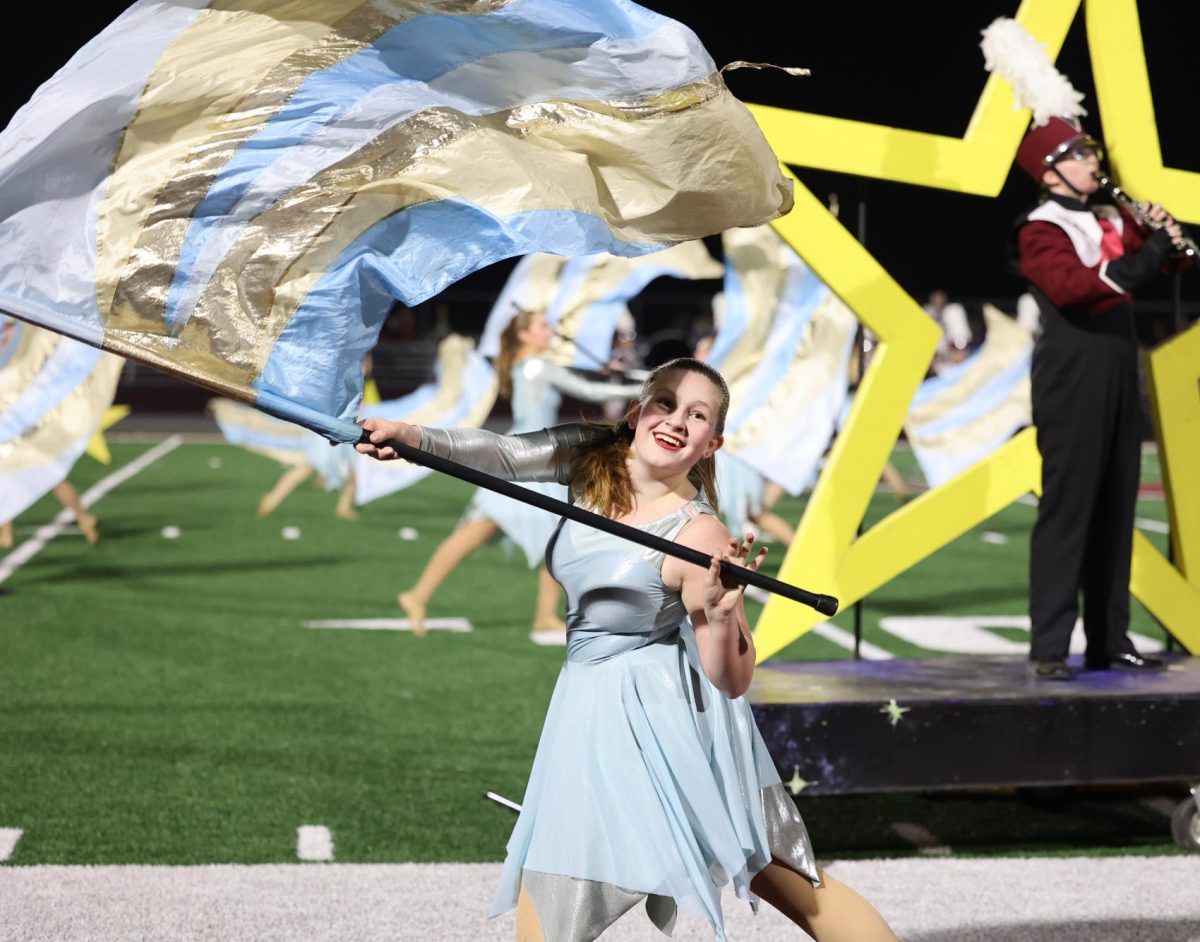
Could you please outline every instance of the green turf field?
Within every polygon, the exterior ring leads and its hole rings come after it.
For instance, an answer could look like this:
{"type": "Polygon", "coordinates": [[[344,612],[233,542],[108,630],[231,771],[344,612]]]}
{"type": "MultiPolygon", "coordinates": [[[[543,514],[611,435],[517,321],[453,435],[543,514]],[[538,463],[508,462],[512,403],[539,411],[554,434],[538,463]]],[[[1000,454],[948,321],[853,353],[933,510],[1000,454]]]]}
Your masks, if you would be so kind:
{"type": "MultiPolygon", "coordinates": [[[[339,861],[488,861],[500,859],[514,815],[480,796],[489,789],[519,800],[563,649],[534,647],[527,639],[536,581],[521,555],[494,544],[481,551],[445,584],[429,615],[466,617],[472,633],[320,630],[305,627],[306,620],[398,617],[394,599],[457,521],[470,490],[456,481],[435,478],[364,508],[354,523],[333,517],[335,495],[305,485],[266,521],[253,516],[258,499],[279,474],[276,464],[238,448],[185,442],[97,502],[103,539],[93,548],[71,529],[51,541],[0,584],[0,828],[23,829],[12,863],[153,863],[294,861],[297,826],[318,823],[334,831],[339,861]],[[404,526],[418,530],[416,541],[399,538],[404,526]]],[[[799,799],[822,857],[898,855],[917,852],[892,825],[915,821],[959,854],[1172,852],[1166,817],[1128,791],[1061,796],[1053,805],[1004,794],[799,799]]],[[[880,623],[886,617],[929,614],[1023,615],[1028,533],[1035,509],[1016,504],[865,600],[865,639],[901,657],[943,653],[902,641],[880,623]]],[[[70,478],[81,491],[142,455],[151,444],[115,444],[113,466],[82,459],[70,478]]],[[[810,634],[781,653],[792,660],[849,656],[836,642],[810,634]]],[[[60,510],[50,497],[17,520],[18,548],[60,510]]],[[[896,506],[883,492],[873,501],[867,525],[896,506]]],[[[1144,501],[1138,517],[1162,521],[1162,501],[1144,501]]],[[[1138,608],[1134,629],[1162,639],[1150,618],[1138,608]]],[[[789,499],[777,509],[798,520],[802,505],[789,499]]],[[[910,479],[918,478],[908,454],[895,460],[910,479]]],[[[1150,454],[1143,480],[1158,475],[1150,454]]],[[[849,611],[835,621],[850,630],[849,611]]]]}

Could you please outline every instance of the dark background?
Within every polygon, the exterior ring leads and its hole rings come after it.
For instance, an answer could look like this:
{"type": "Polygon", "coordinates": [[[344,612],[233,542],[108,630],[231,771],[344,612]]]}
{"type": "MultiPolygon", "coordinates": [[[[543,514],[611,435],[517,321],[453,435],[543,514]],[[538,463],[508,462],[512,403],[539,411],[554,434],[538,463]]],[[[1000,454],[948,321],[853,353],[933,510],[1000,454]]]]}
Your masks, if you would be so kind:
{"type": "MultiPolygon", "coordinates": [[[[707,6],[670,0],[652,0],[646,5],[693,27],[718,65],[738,59],[809,67],[811,78],[793,78],[782,73],[739,70],[725,76],[741,100],[961,137],[987,78],[978,46],[980,30],[997,16],[1015,14],[1017,3],[988,0],[905,0],[901,3],[803,3],[756,0],[707,6]]],[[[798,168],[798,177],[822,200],[837,192],[846,224],[856,226],[859,202],[865,203],[867,247],[907,291],[922,301],[937,286],[962,300],[992,299],[1011,310],[1022,284],[1004,268],[1004,246],[1012,220],[1034,199],[1033,184],[1014,169],[998,198],[987,198],[798,168]]],[[[1200,115],[1200,84],[1195,63],[1200,7],[1194,0],[1142,0],[1139,9],[1164,161],[1169,166],[1200,172],[1195,122],[1200,115]]],[[[79,47],[118,14],[125,4],[100,1],[56,19],[52,28],[20,32],[21,55],[5,59],[3,93],[4,121],[79,47]]],[[[394,341],[411,340],[449,329],[477,330],[494,294],[515,263],[509,260],[474,274],[413,312],[397,311],[384,335],[394,341]]],[[[659,280],[634,307],[641,327],[702,320],[717,284],[659,280]]],[[[1056,64],[1084,94],[1085,126],[1099,138],[1104,130],[1095,97],[1083,13],[1079,12],[1056,64]]],[[[1168,312],[1171,285],[1162,280],[1138,299],[1147,311],[1168,312]]],[[[1184,278],[1181,297],[1190,316],[1200,307],[1200,274],[1184,278]]],[[[709,245],[718,254],[719,239],[709,245]]]]}

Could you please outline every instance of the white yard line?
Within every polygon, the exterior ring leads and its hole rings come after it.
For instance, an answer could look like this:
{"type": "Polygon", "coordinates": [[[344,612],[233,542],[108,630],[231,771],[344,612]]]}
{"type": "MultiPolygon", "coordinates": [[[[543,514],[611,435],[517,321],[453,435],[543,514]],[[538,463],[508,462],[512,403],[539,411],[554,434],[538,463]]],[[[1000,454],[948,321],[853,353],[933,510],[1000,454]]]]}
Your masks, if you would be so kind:
{"type": "MultiPolygon", "coordinates": [[[[811,631],[816,634],[850,651],[854,650],[854,634],[828,622],[816,625],[811,631]]],[[[862,640],[859,649],[861,655],[864,659],[881,660],[893,659],[895,655],[887,650],[870,642],[862,640]]]]}
{"type": "Polygon", "coordinates": [[[308,862],[329,862],[334,860],[334,847],[332,834],[328,828],[320,825],[305,825],[298,828],[297,833],[297,859],[308,862]]]}
{"type": "Polygon", "coordinates": [[[16,828],[0,828],[0,862],[7,861],[12,855],[23,833],[22,829],[16,828]]]}
{"type": "MultiPolygon", "coordinates": [[[[854,651],[854,638],[852,633],[848,632],[829,622],[819,624],[813,628],[812,632],[850,651],[854,651]]],[[[859,650],[863,658],[877,660],[893,659],[895,655],[883,648],[866,641],[862,641],[859,650]]],[[[745,590],[746,597],[756,602],[765,603],[770,596],[766,591],[755,586],[747,586],[745,590]]]]}
{"type": "MultiPolygon", "coordinates": [[[[0,560],[0,583],[4,582],[18,569],[39,553],[47,544],[74,523],[74,513],[65,507],[50,523],[37,528],[35,535],[0,560]]],[[[182,441],[181,436],[175,435],[165,440],[136,459],[98,482],[82,494],[80,499],[85,508],[90,507],[112,490],[131,478],[180,445],[182,441]]]]}
{"type": "Polygon", "coordinates": [[[1164,534],[1168,534],[1170,530],[1169,524],[1165,522],[1146,518],[1136,518],[1135,523],[1138,528],[1156,533],[1164,534]]]}
{"type": "MultiPolygon", "coordinates": [[[[366,630],[381,631],[411,631],[410,621],[406,618],[361,618],[357,619],[330,619],[304,621],[304,627],[315,629],[366,630]]],[[[473,629],[469,619],[458,617],[430,618],[425,620],[425,627],[429,630],[439,630],[460,633],[471,632],[473,629]]]]}

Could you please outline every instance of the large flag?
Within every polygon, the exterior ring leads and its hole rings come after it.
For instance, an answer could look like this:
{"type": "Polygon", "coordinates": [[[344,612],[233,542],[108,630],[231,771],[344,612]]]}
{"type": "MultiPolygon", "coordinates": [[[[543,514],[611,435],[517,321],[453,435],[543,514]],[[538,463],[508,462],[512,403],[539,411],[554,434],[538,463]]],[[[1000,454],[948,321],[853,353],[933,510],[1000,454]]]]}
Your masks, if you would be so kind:
{"type": "Polygon", "coordinates": [[[1016,321],[990,305],[984,306],[987,337],[978,351],[940,375],[927,380],[917,389],[905,421],[905,433],[930,488],[939,486],[996,450],[1020,427],[1031,424],[1030,374],[1033,339],[1016,321]]]}
{"type": "Polygon", "coordinates": [[[857,322],[852,312],[769,226],[725,233],[726,267],[724,313],[709,359],[729,377],[732,403],[727,419],[724,451],[795,495],[814,481],[820,460],[835,430],[837,418],[848,395],[848,371],[857,322]]]}
{"type": "Polygon", "coordinates": [[[0,523],[13,519],[64,479],[97,430],[113,399],[123,361],[118,357],[33,325],[0,317],[0,523]]]}
{"type": "Polygon", "coordinates": [[[731,94],[698,39],[685,26],[623,0],[406,0],[360,4],[329,0],[140,0],[80,51],[19,111],[0,139],[0,308],[91,344],[143,361],[347,442],[359,434],[352,424],[362,384],[361,365],[394,298],[414,305],[482,265],[527,252],[644,254],[734,226],[755,225],[789,211],[792,191],[751,115],[731,94]]]}
{"type": "MultiPolygon", "coordinates": [[[[498,385],[495,373],[486,359],[475,350],[474,340],[452,333],[439,344],[434,382],[422,386],[402,398],[383,401],[363,409],[364,417],[377,416],[416,424],[443,427],[480,427],[489,415],[497,397],[498,385]]],[[[402,460],[385,462],[358,455],[355,467],[355,503],[363,504],[411,486],[430,473],[429,469],[402,460]]]]}

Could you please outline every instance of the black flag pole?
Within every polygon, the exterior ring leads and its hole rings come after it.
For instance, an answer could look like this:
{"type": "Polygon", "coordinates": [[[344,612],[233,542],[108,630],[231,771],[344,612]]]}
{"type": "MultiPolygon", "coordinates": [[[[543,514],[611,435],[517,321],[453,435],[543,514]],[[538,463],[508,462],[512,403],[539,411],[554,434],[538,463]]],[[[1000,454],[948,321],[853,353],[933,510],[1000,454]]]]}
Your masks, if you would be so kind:
{"type": "MultiPolygon", "coordinates": [[[[374,447],[391,447],[404,459],[533,506],[704,568],[711,566],[712,557],[702,552],[656,536],[494,476],[397,441],[390,439],[374,447]]],[[[722,575],[744,584],[753,586],[810,607],[827,616],[835,615],[839,602],[835,597],[811,592],[726,561],[721,561],[722,575]]],[[[360,439],[362,444],[372,444],[369,430],[364,430],[360,439]]]]}

